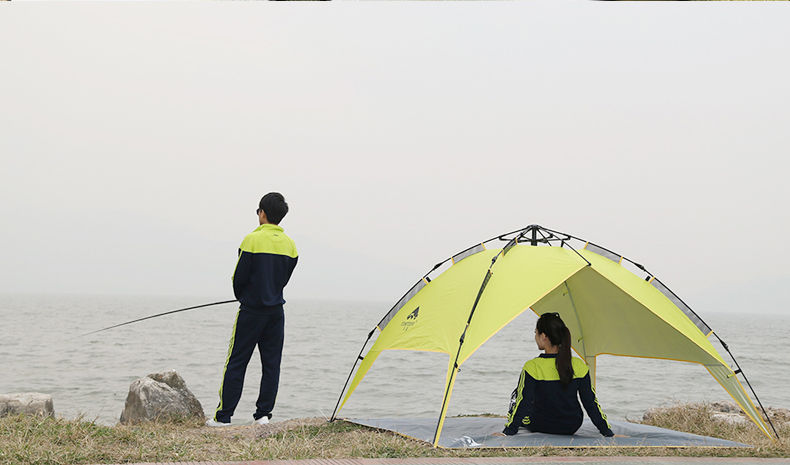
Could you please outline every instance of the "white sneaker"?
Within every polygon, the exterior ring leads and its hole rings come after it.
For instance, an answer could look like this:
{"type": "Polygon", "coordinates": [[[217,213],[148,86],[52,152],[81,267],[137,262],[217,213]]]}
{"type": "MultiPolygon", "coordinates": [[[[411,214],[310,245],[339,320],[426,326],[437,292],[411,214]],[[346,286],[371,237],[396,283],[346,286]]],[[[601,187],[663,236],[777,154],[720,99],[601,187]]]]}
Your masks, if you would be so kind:
{"type": "Polygon", "coordinates": [[[254,420],[253,424],[256,425],[262,425],[269,424],[269,420],[268,416],[264,416],[256,420],[254,420]]]}
{"type": "Polygon", "coordinates": [[[208,419],[205,424],[209,427],[224,427],[231,426],[231,423],[225,423],[216,421],[213,419],[208,419]]]}

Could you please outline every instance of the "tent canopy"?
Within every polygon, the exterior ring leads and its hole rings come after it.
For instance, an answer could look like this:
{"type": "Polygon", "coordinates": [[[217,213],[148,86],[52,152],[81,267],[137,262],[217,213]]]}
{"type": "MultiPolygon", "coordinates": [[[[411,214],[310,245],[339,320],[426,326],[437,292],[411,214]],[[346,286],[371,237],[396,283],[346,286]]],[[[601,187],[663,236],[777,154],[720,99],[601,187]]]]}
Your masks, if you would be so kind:
{"type": "Polygon", "coordinates": [[[573,236],[532,225],[522,230],[487,241],[454,256],[450,267],[431,281],[428,274],[411,289],[385,316],[377,327],[381,332],[373,346],[362,361],[340,407],[346,402],[382,351],[395,349],[439,352],[449,354],[445,392],[433,443],[437,445],[458,368],[486,341],[522,313],[530,309],[536,313],[557,312],[571,331],[573,349],[588,364],[594,384],[596,356],[603,354],[676,360],[702,364],[760,428],[771,437],[757,410],[733,371],[714,348],[708,338],[712,333],[709,327],[674,294],[640,265],[630,262],[646,272],[646,279],[640,278],[622,265],[624,258],[594,244],[584,243],[584,249],[577,250],[570,246],[573,236]],[[509,242],[502,248],[486,248],[486,244],[498,239],[509,242]]]}

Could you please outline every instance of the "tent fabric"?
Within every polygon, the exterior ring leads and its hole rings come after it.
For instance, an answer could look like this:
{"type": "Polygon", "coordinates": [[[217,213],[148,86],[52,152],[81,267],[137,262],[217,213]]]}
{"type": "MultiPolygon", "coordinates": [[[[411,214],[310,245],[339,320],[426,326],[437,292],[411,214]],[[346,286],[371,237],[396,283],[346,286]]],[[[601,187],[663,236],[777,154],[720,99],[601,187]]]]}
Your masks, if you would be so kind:
{"type": "MultiPolygon", "coordinates": [[[[621,264],[624,259],[599,247],[594,249],[607,252],[608,258],[592,251],[520,244],[513,241],[504,249],[486,249],[480,245],[458,254],[449,268],[431,281],[425,279],[400,301],[386,317],[386,325],[378,326],[381,331],[373,346],[363,359],[340,406],[344,405],[383,350],[414,350],[447,353],[448,359],[445,393],[438,417],[444,420],[458,369],[482,344],[526,310],[531,310],[538,314],[557,311],[571,331],[574,351],[589,365],[593,385],[595,381],[596,357],[602,354],[675,360],[697,363],[704,366],[767,436],[772,437],[757,410],[735,375],[700,328],[709,329],[694,322],[667,295],[666,287],[658,287],[635,275],[621,264]]],[[[437,424],[435,442],[441,438],[442,421],[437,424]]]]}
{"type": "MultiPolygon", "coordinates": [[[[610,421],[613,432],[627,437],[603,437],[589,419],[585,419],[580,429],[573,435],[568,436],[539,433],[532,433],[522,429],[515,436],[491,436],[491,433],[502,430],[505,419],[480,417],[446,418],[443,434],[437,446],[448,448],[491,448],[514,447],[541,447],[545,446],[564,447],[690,447],[753,447],[746,444],[655,427],[621,421],[610,421]]],[[[380,419],[348,419],[349,422],[374,428],[389,430],[408,437],[432,443],[437,422],[436,418],[382,418],[380,419]]]]}
{"type": "MultiPolygon", "coordinates": [[[[458,262],[419,291],[387,324],[362,362],[350,386],[343,403],[349,398],[382,350],[418,350],[444,353],[455,356],[459,347],[459,337],[464,331],[468,315],[491,261],[501,250],[495,249],[480,252],[458,262]],[[416,318],[409,318],[415,310],[419,310],[416,318]]],[[[515,318],[551,288],[555,287],[587,264],[581,258],[568,255],[569,251],[562,248],[532,248],[533,253],[547,257],[544,267],[509,267],[513,270],[497,270],[480,302],[481,311],[486,307],[494,310],[483,317],[475,319],[465,340],[459,365],[490,337],[515,318]],[[523,282],[534,283],[526,289],[534,291],[528,296],[507,292],[509,286],[522,287],[523,282]]],[[[507,258],[524,253],[526,248],[518,247],[509,253],[507,258]]],[[[450,359],[448,369],[448,377],[453,367],[450,359]]]]}

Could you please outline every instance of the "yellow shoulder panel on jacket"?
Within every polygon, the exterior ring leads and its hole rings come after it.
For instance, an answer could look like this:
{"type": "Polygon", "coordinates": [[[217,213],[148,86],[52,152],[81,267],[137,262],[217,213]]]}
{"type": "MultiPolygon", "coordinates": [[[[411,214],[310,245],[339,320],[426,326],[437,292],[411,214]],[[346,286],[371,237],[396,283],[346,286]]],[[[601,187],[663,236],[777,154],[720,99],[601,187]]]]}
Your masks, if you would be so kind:
{"type": "Polygon", "coordinates": [[[582,359],[576,357],[572,357],[572,364],[575,378],[583,378],[589,372],[589,368],[586,364],[582,359]]]}
{"type": "Polygon", "coordinates": [[[266,253],[280,255],[284,255],[293,258],[298,256],[294,241],[283,232],[282,228],[272,225],[263,225],[245,237],[240,247],[242,251],[252,253],[266,253]]]}
{"type": "Polygon", "coordinates": [[[538,381],[556,381],[560,379],[556,366],[556,362],[554,358],[542,358],[538,357],[528,361],[525,365],[525,371],[534,379],[538,381]]]}

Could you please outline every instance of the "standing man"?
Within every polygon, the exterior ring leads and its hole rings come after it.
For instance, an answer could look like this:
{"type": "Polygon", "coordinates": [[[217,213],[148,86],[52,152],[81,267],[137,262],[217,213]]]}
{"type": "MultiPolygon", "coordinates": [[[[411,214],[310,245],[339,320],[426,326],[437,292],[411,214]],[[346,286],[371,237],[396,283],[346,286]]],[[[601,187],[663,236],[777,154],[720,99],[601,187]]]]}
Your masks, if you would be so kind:
{"type": "Polygon", "coordinates": [[[261,200],[257,211],[260,227],[245,237],[239,249],[239,257],[233,277],[234,294],[241,304],[233,330],[219,394],[220,401],[213,418],[206,421],[206,425],[214,427],[229,426],[236,407],[241,397],[246,368],[256,345],[259,350],[262,366],[262,375],[254,420],[254,424],[267,424],[271,418],[278,388],[284,335],[283,289],[288,282],[297,262],[298,256],[294,241],[285,235],[279,224],[288,211],[288,206],[282,194],[273,192],[265,195],[261,200]]]}

